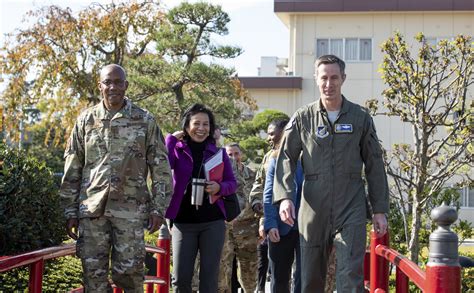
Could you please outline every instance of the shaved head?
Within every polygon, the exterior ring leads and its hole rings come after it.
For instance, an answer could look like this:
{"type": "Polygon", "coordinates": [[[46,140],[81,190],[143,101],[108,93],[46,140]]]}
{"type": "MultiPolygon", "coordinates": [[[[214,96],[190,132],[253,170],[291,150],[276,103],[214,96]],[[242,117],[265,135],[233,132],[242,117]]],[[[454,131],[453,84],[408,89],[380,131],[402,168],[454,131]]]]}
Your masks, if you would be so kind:
{"type": "Polygon", "coordinates": [[[103,67],[100,72],[100,77],[101,79],[111,71],[121,71],[123,75],[123,78],[125,81],[126,77],[126,73],[125,69],[121,66],[117,64],[110,64],[103,67]]]}

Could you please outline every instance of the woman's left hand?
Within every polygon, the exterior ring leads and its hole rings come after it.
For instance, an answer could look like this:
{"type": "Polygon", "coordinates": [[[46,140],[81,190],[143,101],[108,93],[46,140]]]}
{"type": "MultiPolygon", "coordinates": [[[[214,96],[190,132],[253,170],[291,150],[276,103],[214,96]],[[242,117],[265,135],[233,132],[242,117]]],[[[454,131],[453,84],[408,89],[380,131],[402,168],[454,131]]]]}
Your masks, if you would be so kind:
{"type": "Polygon", "coordinates": [[[207,181],[205,191],[211,195],[213,195],[217,194],[220,190],[220,184],[214,181],[207,181]]]}

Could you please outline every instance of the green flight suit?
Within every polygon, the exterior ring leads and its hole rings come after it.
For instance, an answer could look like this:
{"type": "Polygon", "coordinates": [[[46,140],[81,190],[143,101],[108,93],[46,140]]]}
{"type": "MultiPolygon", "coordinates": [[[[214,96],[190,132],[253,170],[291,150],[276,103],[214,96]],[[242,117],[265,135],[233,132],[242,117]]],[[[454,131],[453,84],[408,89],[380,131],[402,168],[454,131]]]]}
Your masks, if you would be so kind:
{"type": "Polygon", "coordinates": [[[368,186],[368,198],[374,213],[387,213],[389,208],[387,181],[381,149],[372,120],[366,109],[343,98],[342,106],[333,126],[329,121],[327,113],[319,100],[298,110],[287,125],[282,141],[277,162],[274,189],[274,199],[275,203],[285,199],[290,199],[295,188],[293,176],[300,153],[304,172],[304,179],[301,203],[298,215],[302,264],[302,292],[323,292],[327,265],[327,258],[333,243],[336,247],[337,263],[337,292],[363,292],[363,259],[365,248],[366,194],[362,174],[364,170],[368,186]]]}

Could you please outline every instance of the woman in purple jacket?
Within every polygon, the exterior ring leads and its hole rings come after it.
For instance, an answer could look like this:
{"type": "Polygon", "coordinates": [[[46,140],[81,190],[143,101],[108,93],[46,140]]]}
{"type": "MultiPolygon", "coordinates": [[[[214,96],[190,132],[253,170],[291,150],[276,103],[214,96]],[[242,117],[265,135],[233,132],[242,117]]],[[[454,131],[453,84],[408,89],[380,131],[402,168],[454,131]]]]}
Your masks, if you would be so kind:
{"type": "Polygon", "coordinates": [[[224,167],[223,176],[221,182],[211,181],[206,181],[204,199],[199,207],[191,203],[192,187],[192,178],[205,178],[203,164],[219,150],[212,135],[215,128],[214,114],[202,104],[195,104],[184,112],[182,123],[182,130],[166,136],[166,143],[170,165],[173,172],[173,183],[174,191],[165,216],[173,221],[172,233],[174,292],[192,292],[192,278],[196,256],[199,250],[200,258],[199,291],[212,293],[217,292],[220,259],[225,237],[225,212],[222,198],[211,204],[209,197],[213,195],[228,196],[236,191],[237,183],[234,177],[230,161],[225,151],[222,152],[224,167]]]}

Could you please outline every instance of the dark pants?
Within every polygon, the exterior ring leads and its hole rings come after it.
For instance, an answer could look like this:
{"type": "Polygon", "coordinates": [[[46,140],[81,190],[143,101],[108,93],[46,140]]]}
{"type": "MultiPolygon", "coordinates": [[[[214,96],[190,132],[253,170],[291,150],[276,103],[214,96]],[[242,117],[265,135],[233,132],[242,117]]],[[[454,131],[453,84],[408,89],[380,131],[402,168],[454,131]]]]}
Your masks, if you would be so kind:
{"type": "Polygon", "coordinates": [[[268,269],[268,241],[266,238],[264,241],[258,244],[257,251],[258,266],[257,285],[257,290],[262,292],[265,291],[265,286],[268,269]]]}
{"type": "Polygon", "coordinates": [[[225,225],[224,220],[213,221],[213,222],[190,224],[174,223],[172,230],[173,262],[173,278],[174,292],[179,293],[183,292],[188,293],[192,293],[192,278],[196,256],[199,249],[200,257],[199,292],[217,292],[218,284],[219,266],[225,235],[225,225]]]}
{"type": "Polygon", "coordinates": [[[270,267],[272,272],[271,287],[271,293],[290,293],[290,284],[292,265],[296,257],[296,269],[294,274],[293,283],[294,293],[300,293],[301,289],[301,276],[300,259],[299,238],[299,234],[297,230],[292,230],[286,235],[280,237],[280,242],[273,242],[269,241],[269,251],[270,267]]]}

